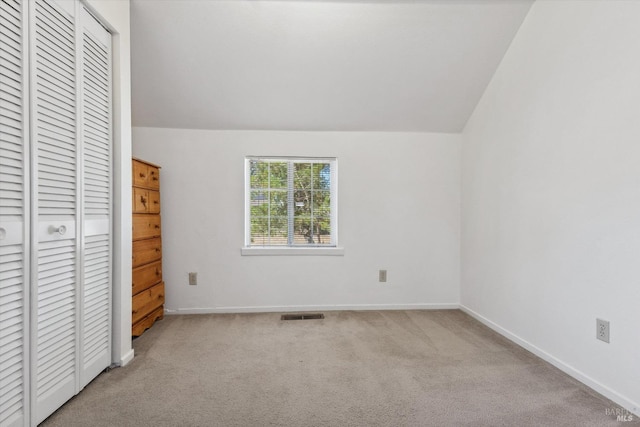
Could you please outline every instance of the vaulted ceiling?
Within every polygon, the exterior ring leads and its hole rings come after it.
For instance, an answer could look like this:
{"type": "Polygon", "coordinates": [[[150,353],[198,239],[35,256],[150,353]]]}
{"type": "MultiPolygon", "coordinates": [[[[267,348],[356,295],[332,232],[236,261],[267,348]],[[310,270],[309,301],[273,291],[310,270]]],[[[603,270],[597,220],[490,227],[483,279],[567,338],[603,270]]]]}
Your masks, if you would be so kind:
{"type": "Polygon", "coordinates": [[[244,0],[131,0],[133,125],[137,126],[212,129],[262,130],[391,131],[458,132],[462,130],[534,0],[424,0],[406,1],[244,0]]]}

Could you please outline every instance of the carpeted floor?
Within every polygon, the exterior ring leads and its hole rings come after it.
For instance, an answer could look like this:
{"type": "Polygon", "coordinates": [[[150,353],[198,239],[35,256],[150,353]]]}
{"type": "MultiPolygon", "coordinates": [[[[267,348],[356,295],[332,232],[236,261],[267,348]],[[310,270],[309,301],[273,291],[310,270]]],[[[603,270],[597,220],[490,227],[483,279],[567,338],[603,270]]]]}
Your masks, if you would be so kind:
{"type": "Polygon", "coordinates": [[[325,312],[326,319],[281,321],[279,314],[193,315],[167,316],[134,342],[135,358],[128,366],[103,373],[82,392],[44,422],[48,426],[395,426],[621,426],[613,414],[616,405],[540,359],[510,342],[460,311],[401,311],[325,312]]]}

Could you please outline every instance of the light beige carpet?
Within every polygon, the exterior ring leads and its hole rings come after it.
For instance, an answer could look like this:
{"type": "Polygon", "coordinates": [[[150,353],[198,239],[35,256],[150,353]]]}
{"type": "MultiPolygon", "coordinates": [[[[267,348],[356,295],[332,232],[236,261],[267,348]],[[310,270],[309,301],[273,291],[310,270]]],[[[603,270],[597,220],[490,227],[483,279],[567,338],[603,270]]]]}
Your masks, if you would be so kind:
{"type": "Polygon", "coordinates": [[[134,342],[136,358],[127,366],[103,373],[81,393],[45,421],[46,426],[423,426],[620,426],[612,412],[616,405],[533,355],[508,341],[460,311],[401,311],[325,312],[325,320],[280,321],[280,314],[204,315],[167,316],[134,342]]]}

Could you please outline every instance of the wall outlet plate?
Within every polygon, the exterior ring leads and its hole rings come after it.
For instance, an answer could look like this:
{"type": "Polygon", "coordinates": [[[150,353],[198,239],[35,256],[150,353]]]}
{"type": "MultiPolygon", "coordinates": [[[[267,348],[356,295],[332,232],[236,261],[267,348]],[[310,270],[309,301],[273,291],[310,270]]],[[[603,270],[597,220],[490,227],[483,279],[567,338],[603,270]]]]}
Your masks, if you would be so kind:
{"type": "Polygon", "coordinates": [[[379,270],[379,282],[387,282],[387,270],[379,270]]]}
{"type": "Polygon", "coordinates": [[[609,326],[610,328],[609,322],[601,319],[596,319],[596,338],[604,342],[609,343],[610,341],[610,331],[609,326]]]}
{"type": "Polygon", "coordinates": [[[195,286],[196,284],[197,286],[197,273],[195,272],[190,272],[189,275],[189,285],[195,286]]]}

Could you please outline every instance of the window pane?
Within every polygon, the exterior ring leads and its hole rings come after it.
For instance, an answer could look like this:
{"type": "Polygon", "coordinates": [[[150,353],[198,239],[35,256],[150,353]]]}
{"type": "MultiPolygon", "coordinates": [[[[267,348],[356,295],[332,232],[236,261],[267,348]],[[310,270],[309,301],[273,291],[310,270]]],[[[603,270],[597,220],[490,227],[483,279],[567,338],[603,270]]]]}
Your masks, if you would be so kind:
{"type": "Polygon", "coordinates": [[[267,216],[269,213],[269,200],[266,192],[262,191],[251,191],[250,210],[251,216],[267,216]]]}
{"type": "Polygon", "coordinates": [[[261,161],[255,160],[250,160],[250,187],[260,189],[268,188],[269,176],[269,163],[261,161]]]}
{"type": "Polygon", "coordinates": [[[286,162],[272,162],[270,165],[270,188],[282,189],[286,190],[287,186],[287,181],[288,167],[286,162]]]}
{"type": "Polygon", "coordinates": [[[330,217],[331,202],[330,191],[313,191],[313,216],[323,216],[330,217]]]}
{"type": "Polygon", "coordinates": [[[307,216],[311,216],[311,191],[299,191],[294,191],[294,216],[297,217],[302,215],[307,216]]]}
{"type": "Polygon", "coordinates": [[[331,186],[331,174],[330,163],[315,163],[312,167],[313,188],[316,189],[330,190],[331,186]]]}
{"type": "Polygon", "coordinates": [[[313,228],[314,238],[317,244],[331,244],[331,226],[329,217],[315,217],[313,220],[313,228]]]}
{"type": "Polygon", "coordinates": [[[288,223],[286,215],[285,217],[271,217],[270,238],[270,245],[288,245],[288,241],[287,237],[288,233],[288,223]]]}
{"type": "Polygon", "coordinates": [[[294,244],[314,244],[311,227],[311,217],[296,217],[294,220],[294,244]]]}
{"type": "Polygon", "coordinates": [[[257,217],[251,216],[251,244],[256,245],[269,245],[269,233],[268,218],[264,217],[257,217]]]}
{"type": "Polygon", "coordinates": [[[294,163],[294,190],[307,190],[311,189],[311,163],[294,163]]]}
{"type": "Polygon", "coordinates": [[[287,192],[286,190],[272,190],[270,198],[271,203],[270,208],[270,216],[282,216],[286,217],[288,213],[287,192]]]}

